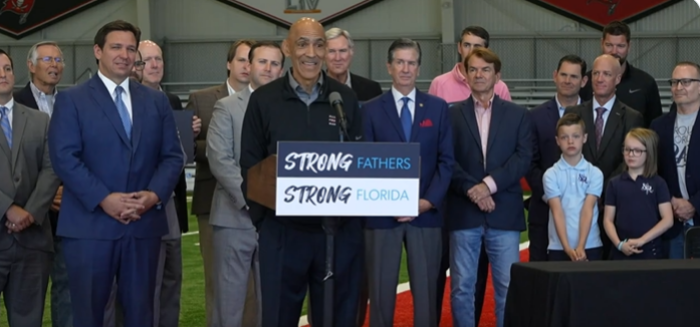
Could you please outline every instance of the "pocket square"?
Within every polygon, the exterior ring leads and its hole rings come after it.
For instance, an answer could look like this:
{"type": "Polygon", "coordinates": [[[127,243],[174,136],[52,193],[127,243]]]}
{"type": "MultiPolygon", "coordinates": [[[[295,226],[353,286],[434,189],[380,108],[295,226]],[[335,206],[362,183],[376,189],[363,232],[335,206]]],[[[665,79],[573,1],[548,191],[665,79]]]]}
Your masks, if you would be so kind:
{"type": "Polygon", "coordinates": [[[421,127],[432,127],[433,125],[432,120],[428,119],[424,119],[419,125],[421,127]]]}

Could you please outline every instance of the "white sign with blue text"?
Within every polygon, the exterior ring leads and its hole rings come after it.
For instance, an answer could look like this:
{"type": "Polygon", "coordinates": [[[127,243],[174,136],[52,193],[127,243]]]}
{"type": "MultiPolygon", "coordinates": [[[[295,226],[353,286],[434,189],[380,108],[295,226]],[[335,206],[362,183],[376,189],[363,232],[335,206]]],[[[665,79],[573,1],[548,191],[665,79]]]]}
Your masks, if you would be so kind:
{"type": "Polygon", "coordinates": [[[418,216],[420,179],[419,144],[415,143],[349,143],[327,142],[279,142],[277,156],[276,215],[281,216],[374,216],[379,217],[418,216]]]}

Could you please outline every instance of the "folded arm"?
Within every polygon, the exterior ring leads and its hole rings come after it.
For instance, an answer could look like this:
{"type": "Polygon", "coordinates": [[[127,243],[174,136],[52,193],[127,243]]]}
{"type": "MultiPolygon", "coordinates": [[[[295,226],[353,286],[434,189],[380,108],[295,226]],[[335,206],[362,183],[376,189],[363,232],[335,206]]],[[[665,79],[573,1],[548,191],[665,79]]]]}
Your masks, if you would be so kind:
{"type": "Polygon", "coordinates": [[[531,120],[529,114],[523,114],[521,120],[518,124],[518,138],[515,152],[510,157],[503,166],[497,168],[490,172],[490,174],[483,181],[488,185],[491,178],[495,187],[488,186],[493,195],[498,189],[506,189],[511,186],[520,183],[520,179],[527,173],[531,166],[532,160],[532,133],[531,120]]]}
{"type": "Polygon", "coordinates": [[[27,211],[33,216],[36,224],[42,225],[53,201],[60,182],[53,170],[49,156],[48,141],[46,136],[48,132],[48,117],[46,117],[46,125],[44,135],[43,153],[41,157],[42,163],[36,184],[24,208],[27,211]]]}
{"type": "Polygon", "coordinates": [[[148,185],[148,189],[152,191],[157,195],[159,200],[165,202],[171,197],[184,167],[185,160],[174,117],[167,98],[164,94],[160,94],[158,110],[162,120],[161,126],[162,130],[162,140],[158,158],[158,165],[148,185]]]}
{"type": "Polygon", "coordinates": [[[235,158],[234,149],[234,122],[232,116],[220,99],[215,105],[206,138],[207,148],[207,156],[212,174],[216,179],[218,184],[222,186],[231,197],[239,210],[244,208],[246,204],[241,188],[242,180],[240,165],[235,158]]]}
{"type": "Polygon", "coordinates": [[[424,199],[428,201],[435,207],[440,206],[449,187],[453,171],[454,163],[454,148],[452,140],[453,133],[446,102],[442,101],[442,108],[440,117],[440,121],[438,125],[438,149],[437,168],[423,197],[424,199]]]}
{"type": "Polygon", "coordinates": [[[87,210],[92,212],[97,209],[101,201],[109,195],[110,191],[101,180],[94,175],[82,160],[83,152],[81,129],[81,124],[75,104],[66,92],[59,92],[56,96],[53,112],[49,126],[48,141],[49,156],[53,170],[65,187],[71,191],[87,210]]]}

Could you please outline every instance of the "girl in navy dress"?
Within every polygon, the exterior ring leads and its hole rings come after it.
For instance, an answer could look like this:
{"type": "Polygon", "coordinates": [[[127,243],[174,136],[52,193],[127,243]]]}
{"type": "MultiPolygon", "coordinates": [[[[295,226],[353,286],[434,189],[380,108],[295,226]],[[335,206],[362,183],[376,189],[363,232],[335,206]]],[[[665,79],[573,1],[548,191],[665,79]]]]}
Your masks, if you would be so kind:
{"type": "Polygon", "coordinates": [[[624,143],[623,152],[626,168],[621,174],[611,179],[605,193],[604,229],[612,242],[616,247],[612,249],[611,257],[616,260],[627,259],[662,259],[663,255],[660,236],[673,225],[673,214],[670,193],[666,183],[657,173],[658,136],[653,130],[641,128],[634,128],[627,134],[624,143]]]}

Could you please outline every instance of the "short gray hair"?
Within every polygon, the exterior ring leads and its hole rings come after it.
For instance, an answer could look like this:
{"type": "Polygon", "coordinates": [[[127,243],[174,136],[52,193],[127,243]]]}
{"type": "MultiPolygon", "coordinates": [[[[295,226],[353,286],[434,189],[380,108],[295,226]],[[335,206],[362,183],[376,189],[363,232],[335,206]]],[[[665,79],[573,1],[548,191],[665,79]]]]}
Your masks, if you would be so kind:
{"type": "MultiPolygon", "coordinates": [[[[42,46],[48,45],[53,46],[57,48],[61,54],[62,57],[63,55],[62,51],[57,42],[53,41],[42,41],[35,44],[29,49],[27,57],[27,61],[32,63],[32,64],[36,66],[37,65],[38,55],[38,48],[42,46]]],[[[30,82],[33,78],[33,74],[29,70],[29,74],[30,82]]],[[[65,66],[65,62],[64,61],[60,62],[65,66]]]]}
{"type": "Polygon", "coordinates": [[[329,40],[335,39],[342,36],[346,38],[348,41],[348,45],[350,49],[354,48],[354,43],[352,38],[350,34],[347,30],[339,29],[341,28],[334,27],[325,32],[326,39],[329,40]]]}

